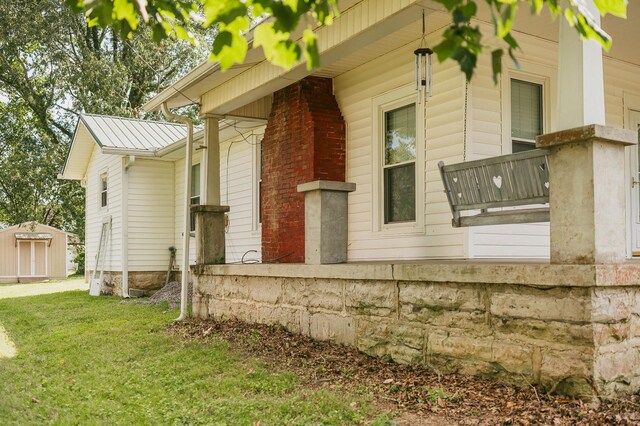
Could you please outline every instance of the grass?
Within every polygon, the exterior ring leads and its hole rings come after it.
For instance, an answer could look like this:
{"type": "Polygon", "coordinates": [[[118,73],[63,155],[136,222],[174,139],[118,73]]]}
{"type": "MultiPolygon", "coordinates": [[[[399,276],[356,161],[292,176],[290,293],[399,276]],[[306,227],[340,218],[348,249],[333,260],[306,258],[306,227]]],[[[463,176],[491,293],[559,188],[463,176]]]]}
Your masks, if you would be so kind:
{"type": "Polygon", "coordinates": [[[216,339],[201,342],[182,340],[165,332],[165,328],[177,315],[177,310],[167,311],[160,307],[125,303],[116,298],[87,296],[85,292],[69,292],[26,298],[0,300],[0,320],[19,351],[14,359],[0,359],[0,418],[3,424],[125,424],[252,425],[259,421],[261,425],[282,424],[357,424],[361,423],[388,424],[388,414],[376,417],[374,405],[367,397],[345,394],[325,388],[313,389],[302,385],[291,372],[279,371],[230,351],[226,342],[216,339]]]}

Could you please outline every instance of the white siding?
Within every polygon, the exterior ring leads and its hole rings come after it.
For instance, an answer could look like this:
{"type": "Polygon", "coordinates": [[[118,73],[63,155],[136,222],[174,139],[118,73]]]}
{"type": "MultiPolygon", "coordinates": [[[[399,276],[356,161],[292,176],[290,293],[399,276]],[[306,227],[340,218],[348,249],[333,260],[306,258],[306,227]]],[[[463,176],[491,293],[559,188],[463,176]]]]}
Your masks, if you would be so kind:
{"type": "MultiPolygon", "coordinates": [[[[611,126],[628,128],[628,123],[625,122],[626,115],[624,101],[624,94],[640,97],[640,67],[616,60],[605,57],[603,66],[604,70],[605,86],[605,104],[606,124],[611,126]]],[[[639,108],[636,104],[633,108],[639,108]]]]}
{"type": "Polygon", "coordinates": [[[255,216],[258,210],[254,208],[254,199],[257,204],[257,170],[256,157],[260,153],[255,144],[260,141],[259,135],[264,134],[264,126],[252,132],[243,134],[244,138],[239,136],[221,143],[221,204],[230,206],[229,219],[226,235],[226,263],[240,262],[246,252],[245,261],[253,259],[261,259],[261,229],[255,216]]]}
{"type": "Polygon", "coordinates": [[[128,174],[128,262],[129,271],[163,271],[167,269],[170,255],[168,248],[175,245],[175,239],[174,202],[175,198],[174,171],[174,162],[154,160],[137,159],[131,165],[126,173],[128,174]]]}
{"type": "Polygon", "coordinates": [[[418,194],[417,200],[424,203],[424,229],[413,233],[394,232],[390,230],[379,231],[379,225],[373,223],[373,212],[375,200],[373,179],[380,178],[372,165],[372,140],[373,136],[372,98],[413,83],[415,73],[413,52],[418,44],[417,40],[402,48],[336,77],[334,81],[334,90],[343,115],[347,124],[347,181],[357,183],[356,191],[349,195],[348,232],[348,260],[448,258],[465,256],[465,230],[452,229],[450,212],[441,184],[437,163],[441,160],[450,163],[463,161],[463,130],[464,78],[452,61],[440,65],[434,60],[434,94],[427,104],[425,128],[426,136],[426,148],[424,174],[424,194],[418,194]]]}
{"type": "Polygon", "coordinates": [[[121,261],[122,223],[122,157],[118,155],[105,155],[100,152],[100,148],[95,146],[87,168],[86,183],[86,219],[85,230],[86,270],[94,270],[97,251],[102,227],[103,219],[110,216],[112,223],[105,260],[105,271],[122,271],[122,265],[121,261]],[[100,205],[100,177],[106,171],[108,175],[108,188],[107,207],[103,208],[100,205]]]}
{"type": "MultiPolygon", "coordinates": [[[[239,136],[220,142],[221,204],[230,206],[227,230],[225,235],[226,243],[226,263],[240,262],[246,252],[245,260],[256,259],[261,259],[261,231],[254,216],[256,212],[254,205],[256,177],[256,144],[258,140],[257,136],[264,132],[264,127],[243,134],[244,138],[239,136]],[[247,253],[250,249],[257,251],[247,253]]],[[[182,243],[184,188],[184,159],[175,162],[175,243],[177,250],[177,258],[179,264],[182,257],[182,243]]],[[[191,264],[195,263],[195,238],[192,237],[190,243],[190,254],[191,264]]],[[[193,164],[199,164],[202,158],[199,151],[194,155],[193,164]]]]}
{"type": "MultiPolygon", "coordinates": [[[[184,216],[184,198],[185,194],[184,187],[184,172],[185,158],[174,162],[175,181],[174,179],[174,194],[175,198],[174,205],[174,226],[176,254],[176,264],[179,270],[182,264],[184,216]]],[[[189,245],[190,251],[190,265],[195,264],[195,238],[191,237],[189,245]]],[[[196,151],[192,158],[192,164],[198,164],[201,160],[201,151],[196,151]]],[[[204,174],[204,169],[200,171],[204,174]]]]}

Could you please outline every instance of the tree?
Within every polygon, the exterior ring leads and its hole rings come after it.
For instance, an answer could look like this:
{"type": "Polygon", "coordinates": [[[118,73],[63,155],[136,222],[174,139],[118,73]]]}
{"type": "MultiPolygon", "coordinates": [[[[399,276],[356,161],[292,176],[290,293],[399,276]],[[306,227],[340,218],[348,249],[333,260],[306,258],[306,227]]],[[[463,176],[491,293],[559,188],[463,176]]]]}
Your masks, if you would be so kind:
{"type": "MultiPolygon", "coordinates": [[[[122,116],[139,116],[140,106],[151,96],[169,85],[185,72],[206,58],[207,51],[195,49],[187,42],[167,39],[155,44],[150,27],[141,24],[133,36],[122,41],[117,28],[89,26],[83,16],[78,16],[60,0],[26,0],[22,1],[0,1],[0,136],[0,223],[13,224],[33,219],[84,236],[84,192],[78,182],[56,180],[63,166],[79,112],[108,114],[122,116]]],[[[198,26],[191,31],[204,44],[210,35],[198,26]]]]}
{"type": "MultiPolygon", "coordinates": [[[[151,26],[155,40],[173,37],[196,42],[187,28],[192,22],[202,20],[204,27],[219,25],[219,33],[212,46],[210,58],[219,62],[223,70],[243,61],[249,45],[242,34],[248,30],[251,22],[259,21],[254,33],[253,47],[262,46],[267,59],[273,63],[288,68],[305,56],[309,69],[319,66],[319,54],[315,35],[311,29],[311,23],[330,24],[337,13],[337,0],[66,0],[75,10],[86,14],[90,25],[108,26],[113,25],[118,27],[122,36],[126,38],[135,33],[143,22],[151,26]],[[308,23],[300,43],[293,41],[290,36],[304,18],[308,23]],[[273,16],[273,20],[262,19],[273,16]]],[[[477,13],[477,2],[473,0],[435,0],[451,12],[452,24],[443,34],[443,39],[434,49],[440,63],[449,58],[458,62],[467,79],[471,79],[476,66],[477,59],[483,50],[490,49],[493,60],[494,81],[501,70],[501,60],[506,49],[510,57],[516,62],[515,52],[519,47],[511,31],[519,4],[526,3],[533,13],[539,14],[546,6],[554,17],[561,15],[583,37],[597,40],[606,48],[610,48],[611,40],[594,22],[584,7],[584,0],[571,0],[564,2],[557,0],[482,0],[490,7],[496,35],[504,43],[503,47],[484,46],[481,30],[471,22],[477,13]]],[[[601,15],[611,14],[626,18],[626,0],[592,0],[601,15]]]]}
{"type": "Polygon", "coordinates": [[[15,224],[32,221],[59,228],[64,228],[75,233],[83,232],[84,198],[82,188],[74,182],[57,180],[56,177],[63,165],[66,152],[65,145],[51,143],[51,138],[38,124],[38,120],[33,114],[25,101],[11,100],[6,103],[0,103],[0,222],[15,224]]]}

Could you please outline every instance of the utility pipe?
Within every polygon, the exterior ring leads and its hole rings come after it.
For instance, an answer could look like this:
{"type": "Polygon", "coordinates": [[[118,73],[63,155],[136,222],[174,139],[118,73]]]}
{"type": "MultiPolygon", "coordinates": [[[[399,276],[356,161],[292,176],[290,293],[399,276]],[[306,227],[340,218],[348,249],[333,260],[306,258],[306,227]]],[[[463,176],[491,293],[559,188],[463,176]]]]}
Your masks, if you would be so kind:
{"type": "Polygon", "coordinates": [[[181,289],[180,316],[174,321],[181,321],[187,318],[188,314],[188,282],[190,263],[189,264],[190,252],[189,248],[190,238],[190,211],[191,189],[191,174],[192,156],[193,134],[193,123],[188,117],[175,114],[168,109],[166,102],[161,105],[162,113],[167,119],[184,123],[187,127],[186,151],[185,168],[185,188],[184,211],[183,234],[183,245],[182,272],[181,289]]]}

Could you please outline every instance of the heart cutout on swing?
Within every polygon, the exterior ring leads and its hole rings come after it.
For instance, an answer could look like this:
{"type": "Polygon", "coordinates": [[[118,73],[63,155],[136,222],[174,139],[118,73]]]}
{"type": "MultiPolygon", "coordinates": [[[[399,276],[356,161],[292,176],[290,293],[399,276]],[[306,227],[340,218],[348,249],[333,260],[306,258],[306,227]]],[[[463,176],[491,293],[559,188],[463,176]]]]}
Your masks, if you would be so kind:
{"type": "Polygon", "coordinates": [[[502,177],[500,176],[493,176],[492,180],[493,180],[494,185],[499,189],[501,188],[502,184],[502,177]]]}

